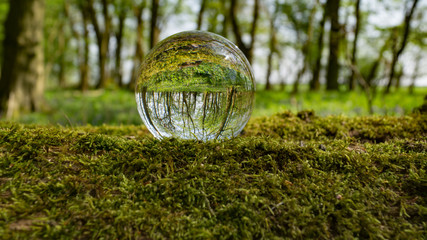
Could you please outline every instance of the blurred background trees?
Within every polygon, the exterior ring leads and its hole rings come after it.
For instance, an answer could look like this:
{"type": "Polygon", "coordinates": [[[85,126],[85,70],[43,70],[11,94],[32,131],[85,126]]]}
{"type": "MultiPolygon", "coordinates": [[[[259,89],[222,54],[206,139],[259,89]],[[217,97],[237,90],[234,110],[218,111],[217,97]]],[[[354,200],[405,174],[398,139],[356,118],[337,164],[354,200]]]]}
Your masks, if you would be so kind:
{"type": "MultiPolygon", "coordinates": [[[[259,89],[275,89],[274,85],[291,85],[289,91],[296,95],[304,85],[313,92],[323,89],[334,91],[350,91],[361,89],[369,99],[381,88],[385,94],[393,91],[403,84],[411,86],[410,93],[416,85],[427,85],[425,66],[427,59],[427,2],[416,0],[398,0],[394,1],[372,0],[225,0],[27,0],[1,0],[0,5],[0,30],[2,63],[0,86],[1,111],[5,114],[9,101],[14,95],[14,88],[42,91],[44,84],[49,88],[74,88],[83,91],[116,86],[122,88],[133,89],[139,66],[145,54],[160,40],[179,31],[200,29],[217,33],[234,41],[253,65],[259,89]],[[35,30],[41,28],[40,34],[32,33],[30,42],[21,41],[17,34],[27,34],[25,29],[35,30]],[[44,20],[18,21],[31,8],[33,18],[44,16],[44,20]],[[20,51],[26,51],[35,46],[42,46],[42,50],[34,50],[26,59],[18,57],[20,51]],[[28,7],[32,2],[41,6],[35,9],[28,7]],[[14,9],[25,5],[23,10],[14,9]],[[42,79],[34,80],[42,75],[42,79]]],[[[14,100],[16,104],[27,110],[37,110],[41,102],[36,95],[26,93],[22,95],[32,98],[29,104],[14,100]]]]}

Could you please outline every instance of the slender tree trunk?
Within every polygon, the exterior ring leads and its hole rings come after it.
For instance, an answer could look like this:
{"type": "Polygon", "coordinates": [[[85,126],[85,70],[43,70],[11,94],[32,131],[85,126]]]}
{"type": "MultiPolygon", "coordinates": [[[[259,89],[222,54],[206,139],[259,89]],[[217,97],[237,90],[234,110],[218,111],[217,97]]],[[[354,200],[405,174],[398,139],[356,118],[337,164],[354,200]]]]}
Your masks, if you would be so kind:
{"type": "Polygon", "coordinates": [[[144,26],[143,17],[143,11],[145,7],[145,1],[144,1],[138,6],[134,7],[134,14],[136,18],[137,22],[137,33],[135,45],[135,51],[133,61],[133,68],[130,81],[129,84],[129,89],[133,89],[135,88],[135,84],[138,77],[140,65],[144,56],[143,39],[144,26]]]}
{"type": "Polygon", "coordinates": [[[327,14],[330,18],[331,26],[329,41],[329,52],[327,73],[326,80],[326,90],[338,90],[339,88],[338,82],[339,70],[339,64],[338,60],[339,56],[340,31],[340,28],[338,12],[340,3],[340,0],[327,0],[327,14]]]}
{"type": "Polygon", "coordinates": [[[67,48],[66,41],[68,41],[68,37],[67,32],[63,31],[66,20],[62,15],[62,9],[55,15],[56,21],[49,26],[49,31],[44,32],[48,34],[44,36],[44,79],[49,79],[51,75],[52,70],[54,66],[58,66],[60,71],[56,72],[56,77],[58,77],[58,82],[59,86],[62,86],[62,81],[65,81],[64,69],[65,65],[65,52],[67,48]]]}
{"type": "Polygon", "coordinates": [[[417,79],[419,71],[421,59],[422,59],[422,54],[419,53],[416,58],[415,62],[415,66],[414,71],[411,77],[411,83],[408,90],[409,90],[409,94],[413,95],[412,94],[414,93],[415,83],[417,79]]]}
{"type": "Polygon", "coordinates": [[[270,25],[269,46],[269,53],[267,61],[267,66],[266,81],[265,90],[270,90],[272,89],[271,82],[272,62],[274,53],[276,53],[276,28],[275,23],[278,11],[279,10],[277,2],[276,3],[274,12],[272,15],[270,19],[270,25]]]}
{"type": "Polygon", "coordinates": [[[250,31],[250,43],[246,45],[243,41],[241,29],[238,22],[237,21],[237,13],[238,7],[237,0],[231,0],[230,13],[230,15],[233,31],[236,39],[237,45],[247,58],[250,63],[252,63],[253,58],[253,54],[255,39],[256,28],[259,16],[259,0],[255,0],[254,4],[253,13],[252,23],[250,31]]]}
{"type": "Polygon", "coordinates": [[[293,87],[291,93],[293,95],[298,93],[299,89],[299,84],[302,77],[303,76],[307,66],[305,62],[304,61],[302,68],[299,70],[295,80],[293,84],[293,87]]]}
{"type": "Polygon", "coordinates": [[[243,41],[242,39],[242,35],[241,30],[238,23],[237,22],[237,11],[238,7],[237,4],[237,0],[231,0],[229,11],[231,11],[229,13],[231,20],[233,32],[235,36],[237,44],[237,45],[243,53],[247,56],[247,51],[246,46],[243,41]]]}
{"type": "Polygon", "coordinates": [[[87,6],[90,19],[94,28],[98,46],[98,52],[99,74],[99,79],[96,88],[104,88],[106,85],[108,80],[108,76],[106,67],[108,51],[109,44],[110,34],[111,19],[108,12],[108,0],[102,0],[102,4],[103,22],[104,29],[102,30],[100,25],[98,21],[97,15],[95,9],[93,0],[87,0],[86,6],[87,6]]]}
{"type": "Polygon", "coordinates": [[[374,81],[376,77],[378,68],[383,58],[383,55],[385,51],[388,47],[389,46],[389,42],[387,40],[382,47],[379,53],[377,58],[371,67],[368,75],[366,78],[366,82],[369,87],[375,86],[374,85],[374,81]]]}
{"type": "Polygon", "coordinates": [[[159,4],[159,0],[152,0],[151,12],[151,16],[150,35],[150,48],[151,50],[158,41],[159,41],[159,37],[160,31],[158,24],[158,18],[159,4]]]}
{"type": "Polygon", "coordinates": [[[88,90],[89,88],[89,75],[90,77],[89,70],[89,29],[88,31],[89,23],[89,13],[87,12],[87,8],[85,8],[82,4],[80,7],[82,12],[83,26],[83,36],[82,41],[83,39],[82,45],[83,43],[82,55],[80,58],[80,82],[79,89],[84,92],[88,90]]]}
{"type": "Polygon", "coordinates": [[[413,14],[416,8],[418,1],[419,0],[413,0],[411,8],[406,13],[404,21],[404,29],[403,36],[400,47],[397,51],[393,51],[393,53],[388,82],[385,89],[384,94],[388,94],[389,93],[395,77],[396,72],[395,71],[395,67],[401,54],[402,54],[406,46],[409,34],[410,34],[410,26],[413,14]]]}
{"type": "MultiPolygon", "coordinates": [[[[58,51],[60,52],[59,59],[58,64],[59,62],[58,82],[59,87],[64,88],[66,85],[66,56],[66,47],[68,44],[68,38],[65,37],[65,34],[59,34],[58,39],[58,51]]],[[[64,27],[62,23],[61,25],[61,29],[64,27]]]]}
{"type": "Polygon", "coordinates": [[[227,0],[221,0],[221,9],[223,14],[223,18],[222,27],[221,35],[226,38],[228,37],[228,29],[230,16],[230,12],[227,7],[227,0]]]}
{"type": "Polygon", "coordinates": [[[80,66],[80,84],[79,89],[84,92],[85,91],[89,90],[90,73],[89,62],[89,44],[90,46],[89,39],[89,35],[87,19],[84,24],[83,41],[83,57],[80,66]]]}
{"type": "Polygon", "coordinates": [[[61,88],[63,85],[63,81],[65,81],[65,74],[64,76],[65,68],[65,61],[66,41],[68,41],[68,37],[66,33],[63,32],[64,24],[66,19],[61,18],[58,13],[57,19],[58,21],[50,27],[50,31],[44,39],[44,44],[45,48],[44,53],[45,57],[44,58],[44,79],[49,79],[54,65],[56,65],[60,68],[57,74],[58,80],[58,84],[61,88]]]}
{"type": "Polygon", "coordinates": [[[266,81],[265,90],[270,90],[272,89],[271,80],[272,64],[272,60],[274,52],[273,52],[270,50],[267,61],[267,66],[266,81]]]}
{"type": "MultiPolygon", "coordinates": [[[[285,90],[286,86],[286,82],[285,78],[281,77],[280,80],[280,90],[283,91],[285,90]]],[[[279,65],[279,70],[280,68],[280,63],[279,65]]]]}
{"type": "Polygon", "coordinates": [[[3,42],[3,61],[0,85],[0,116],[4,116],[9,118],[17,114],[21,111],[35,111],[40,110],[42,106],[44,85],[43,40],[43,25],[45,4],[43,0],[10,0],[9,5],[9,12],[5,24],[5,38],[3,42]]]}
{"type": "Polygon", "coordinates": [[[79,84],[78,88],[82,91],[85,91],[89,89],[89,35],[87,27],[88,27],[88,16],[87,9],[82,2],[78,2],[78,9],[79,9],[83,19],[82,23],[83,35],[80,34],[77,29],[76,30],[77,25],[73,18],[70,14],[70,9],[69,11],[70,5],[69,0],[64,0],[64,10],[65,16],[70,24],[71,33],[76,40],[79,44],[78,51],[79,73],[79,84]]]}
{"type": "Polygon", "coordinates": [[[123,43],[122,39],[123,39],[124,24],[126,17],[126,8],[121,8],[121,10],[119,14],[119,21],[118,30],[115,35],[117,44],[116,48],[115,57],[115,76],[117,84],[121,87],[123,86],[123,73],[122,58],[121,56],[123,43]]]}
{"type": "Polygon", "coordinates": [[[198,14],[197,25],[197,30],[201,30],[202,23],[203,21],[203,17],[207,2],[207,0],[201,0],[200,9],[198,14]]]}
{"type": "Polygon", "coordinates": [[[379,66],[383,56],[383,52],[381,52],[378,57],[372,65],[370,69],[369,73],[366,79],[367,84],[370,86],[372,86],[377,73],[377,70],[379,66]]]}
{"type": "Polygon", "coordinates": [[[253,57],[253,53],[255,44],[257,23],[259,18],[259,9],[260,7],[259,0],[255,0],[254,5],[253,12],[252,23],[250,33],[250,43],[248,49],[249,47],[249,52],[251,60],[250,63],[252,63],[253,57]]]}
{"type": "Polygon", "coordinates": [[[100,48],[99,56],[100,70],[100,80],[97,85],[98,90],[100,88],[104,88],[106,85],[108,80],[107,65],[107,61],[109,45],[110,35],[111,19],[108,13],[108,0],[102,0],[103,22],[104,20],[104,30],[101,34],[102,41],[98,41],[100,48]]]}
{"type": "Polygon", "coordinates": [[[395,72],[395,80],[396,78],[395,84],[395,88],[397,91],[400,87],[401,80],[403,76],[404,72],[403,70],[403,66],[400,65],[397,69],[396,71],[395,69],[396,74],[395,72]]]}
{"type": "MultiPolygon", "coordinates": [[[[352,49],[351,63],[353,66],[357,66],[357,45],[358,37],[360,29],[360,21],[361,23],[360,14],[360,4],[361,0],[356,0],[355,10],[356,24],[354,32],[353,48],[352,49]]],[[[356,82],[355,73],[352,67],[351,74],[349,81],[349,90],[351,90],[355,89],[356,85],[356,82]]]]}
{"type": "Polygon", "coordinates": [[[303,44],[302,50],[303,60],[303,65],[299,72],[298,73],[295,81],[294,82],[293,87],[292,94],[296,94],[299,90],[299,87],[301,80],[305,73],[309,65],[310,57],[310,48],[312,41],[313,32],[314,20],[315,12],[316,14],[317,5],[314,5],[310,12],[309,20],[309,24],[307,30],[307,36],[306,40],[303,44]]]}
{"type": "MultiPolygon", "coordinates": [[[[63,17],[57,20],[59,20],[59,35],[57,32],[56,36],[58,44],[56,51],[58,54],[58,64],[59,68],[58,75],[58,86],[62,88],[66,87],[66,58],[67,52],[66,52],[68,44],[69,44],[69,35],[63,32],[63,30],[65,26],[65,21],[66,21],[63,17]]],[[[46,73],[44,78],[48,79],[48,75],[46,73]]],[[[55,54],[52,55],[55,56],[55,54]]]]}
{"type": "Polygon", "coordinates": [[[327,15],[326,7],[326,3],[323,8],[324,8],[323,16],[320,22],[319,27],[319,35],[317,41],[317,53],[315,64],[314,66],[312,79],[310,82],[310,90],[313,91],[318,91],[320,88],[320,81],[319,79],[321,67],[321,62],[323,49],[324,29],[325,24],[327,15]]]}

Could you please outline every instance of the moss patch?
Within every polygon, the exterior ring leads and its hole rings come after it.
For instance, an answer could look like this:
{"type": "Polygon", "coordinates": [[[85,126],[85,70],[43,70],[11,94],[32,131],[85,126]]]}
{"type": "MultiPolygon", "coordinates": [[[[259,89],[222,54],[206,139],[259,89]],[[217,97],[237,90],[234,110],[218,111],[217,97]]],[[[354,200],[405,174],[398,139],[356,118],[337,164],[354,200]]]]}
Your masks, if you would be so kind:
{"type": "Polygon", "coordinates": [[[427,119],[425,115],[414,115],[402,117],[369,117],[357,118],[335,117],[320,118],[309,112],[301,112],[296,115],[286,112],[271,117],[254,119],[249,122],[242,137],[220,142],[181,141],[174,139],[159,141],[152,138],[143,126],[113,126],[66,128],[0,123],[0,236],[5,239],[32,238],[69,238],[73,239],[100,238],[116,239],[203,238],[211,239],[234,238],[294,238],[298,239],[313,238],[382,238],[421,239],[426,236],[427,194],[426,166],[427,162],[427,119]]]}

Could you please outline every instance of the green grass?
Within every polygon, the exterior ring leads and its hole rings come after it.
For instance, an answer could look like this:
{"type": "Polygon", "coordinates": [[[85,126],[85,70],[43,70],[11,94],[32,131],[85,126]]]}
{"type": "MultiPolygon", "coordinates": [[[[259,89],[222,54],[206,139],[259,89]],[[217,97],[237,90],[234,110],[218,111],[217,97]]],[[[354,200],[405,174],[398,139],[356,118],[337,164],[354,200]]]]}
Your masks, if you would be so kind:
{"type": "MultiPolygon", "coordinates": [[[[133,91],[115,90],[106,90],[90,91],[86,93],[82,93],[77,91],[63,90],[46,91],[46,105],[49,111],[24,115],[14,121],[24,123],[57,124],[68,126],[74,126],[90,124],[93,125],[100,125],[105,124],[114,125],[141,124],[142,122],[138,114],[133,91]]],[[[295,96],[291,96],[288,89],[284,91],[275,90],[271,91],[263,91],[263,86],[258,86],[253,117],[264,116],[270,116],[276,113],[284,111],[290,111],[294,113],[304,110],[313,110],[320,116],[336,115],[353,116],[364,116],[368,115],[368,111],[366,98],[363,92],[324,92],[324,91],[312,93],[305,90],[295,96]]],[[[379,93],[374,100],[374,107],[375,115],[385,115],[400,116],[411,113],[414,108],[419,106],[423,103],[423,99],[427,94],[427,88],[415,88],[415,93],[408,96],[406,88],[384,97],[379,93]]]]}
{"type": "Polygon", "coordinates": [[[134,93],[122,90],[97,90],[84,93],[72,90],[56,90],[46,92],[46,105],[48,110],[37,113],[25,114],[14,121],[25,123],[52,124],[58,124],[66,126],[74,126],[91,124],[96,125],[108,124],[112,125],[131,124],[141,124],[142,122],[138,114],[136,104],[134,93]]]}
{"type": "Polygon", "coordinates": [[[410,115],[402,117],[350,117],[339,116],[319,117],[310,112],[283,112],[272,117],[251,118],[242,136],[231,140],[206,142],[167,139],[163,141],[153,139],[145,127],[137,126],[62,127],[56,126],[25,125],[0,121],[0,238],[5,239],[247,239],[350,239],[354,238],[373,239],[425,239],[427,226],[427,115],[410,115]]]}
{"type": "MultiPolygon", "coordinates": [[[[325,92],[327,91],[311,92],[307,91],[306,86],[302,86],[303,90],[293,96],[290,94],[291,86],[288,86],[285,91],[277,90],[269,91],[261,90],[257,91],[256,103],[254,113],[255,116],[270,116],[275,113],[289,110],[295,113],[299,111],[308,110],[313,110],[320,116],[336,115],[353,116],[365,116],[369,115],[368,105],[366,96],[364,92],[360,90],[351,92],[342,91],[338,92],[325,92]]],[[[373,107],[374,115],[383,115],[400,116],[411,113],[414,108],[423,104],[423,99],[427,94],[427,87],[419,87],[415,89],[414,94],[409,95],[406,88],[400,89],[396,92],[383,96],[380,90],[373,100],[373,107]]],[[[259,86],[258,89],[263,89],[263,86],[259,86]]]]}

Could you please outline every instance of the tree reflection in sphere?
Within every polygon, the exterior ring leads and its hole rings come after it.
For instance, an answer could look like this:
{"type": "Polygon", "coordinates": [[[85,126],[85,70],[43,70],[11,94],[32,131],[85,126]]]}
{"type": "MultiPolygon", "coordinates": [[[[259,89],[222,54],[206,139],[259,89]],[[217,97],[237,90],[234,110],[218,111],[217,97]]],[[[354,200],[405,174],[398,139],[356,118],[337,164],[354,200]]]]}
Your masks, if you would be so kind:
{"type": "Polygon", "coordinates": [[[254,102],[255,84],[251,66],[241,51],[230,41],[216,34],[200,31],[190,31],[179,33],[171,36],[158,43],[146,57],[141,66],[141,71],[136,83],[136,100],[139,113],[145,125],[154,136],[159,139],[170,137],[185,139],[209,140],[216,139],[225,139],[235,137],[241,132],[248,121],[252,112],[254,102]]]}

